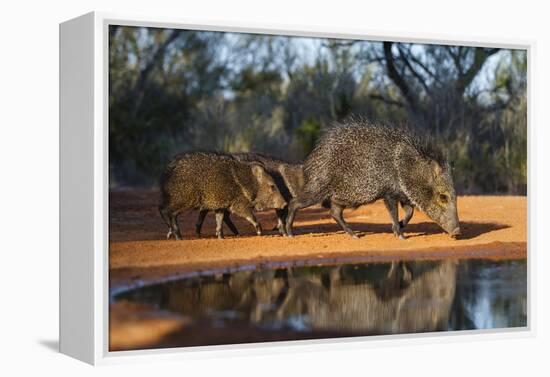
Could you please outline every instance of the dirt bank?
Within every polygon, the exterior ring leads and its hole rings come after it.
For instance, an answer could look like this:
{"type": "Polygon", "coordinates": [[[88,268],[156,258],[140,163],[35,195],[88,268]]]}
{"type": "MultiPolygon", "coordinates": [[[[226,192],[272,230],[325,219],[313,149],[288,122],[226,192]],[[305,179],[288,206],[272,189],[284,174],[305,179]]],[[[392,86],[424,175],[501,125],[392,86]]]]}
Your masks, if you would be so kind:
{"type": "Polygon", "coordinates": [[[162,311],[150,306],[125,302],[118,302],[110,305],[110,324],[109,347],[110,351],[114,351],[198,346],[282,341],[335,338],[356,336],[381,335],[373,331],[351,332],[342,331],[316,330],[304,332],[283,329],[273,331],[248,325],[234,325],[227,327],[217,326],[208,320],[194,321],[190,318],[185,316],[162,311]]]}
{"type": "Polygon", "coordinates": [[[362,235],[359,239],[353,239],[343,232],[324,208],[314,207],[299,212],[295,222],[296,238],[281,238],[276,231],[270,231],[276,222],[273,211],[259,213],[258,218],[266,231],[264,236],[256,236],[251,225],[234,215],[233,220],[242,235],[235,237],[226,229],[226,240],[217,240],[214,235],[214,215],[209,213],[204,225],[202,238],[197,238],[194,233],[194,226],[197,216],[196,212],[180,215],[180,226],[184,235],[184,241],[165,240],[167,229],[157,211],[158,192],[141,190],[113,192],[110,196],[110,243],[109,256],[111,289],[137,281],[153,280],[175,274],[213,268],[223,268],[279,262],[310,263],[335,263],[346,259],[353,260],[379,261],[395,259],[486,258],[525,258],[527,234],[527,197],[493,196],[472,196],[460,197],[458,201],[459,213],[463,235],[457,240],[451,238],[421,212],[417,211],[406,229],[407,240],[399,240],[393,236],[389,218],[383,203],[379,202],[353,210],[345,211],[345,217],[351,227],[362,235]]]}

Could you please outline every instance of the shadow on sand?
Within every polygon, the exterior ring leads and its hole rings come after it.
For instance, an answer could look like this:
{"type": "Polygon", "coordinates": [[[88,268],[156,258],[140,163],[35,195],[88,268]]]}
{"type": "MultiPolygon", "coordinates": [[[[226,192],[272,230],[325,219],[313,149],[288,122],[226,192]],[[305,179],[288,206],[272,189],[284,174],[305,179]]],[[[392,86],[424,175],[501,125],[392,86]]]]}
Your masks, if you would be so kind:
{"type": "MultiPolygon", "coordinates": [[[[457,239],[473,239],[483,234],[502,229],[508,228],[511,226],[504,224],[462,221],[461,223],[462,235],[457,239]]],[[[404,229],[405,235],[410,238],[435,234],[445,233],[436,223],[430,222],[421,222],[407,225],[404,229]]],[[[371,224],[364,222],[348,222],[351,228],[361,237],[377,233],[392,233],[391,224],[371,224]]],[[[329,234],[334,233],[342,233],[343,231],[337,223],[329,224],[320,224],[300,226],[295,226],[295,235],[311,233],[329,234]]]]}
{"type": "MultiPolygon", "coordinates": [[[[110,241],[149,240],[165,240],[167,228],[160,218],[155,204],[157,196],[135,194],[129,199],[117,194],[112,194],[112,205],[110,217],[110,241]]],[[[294,228],[296,235],[313,233],[317,236],[322,236],[344,232],[331,217],[328,210],[319,206],[315,206],[298,211],[294,228]],[[303,221],[310,222],[324,222],[319,224],[299,225],[303,221]]],[[[377,214],[367,210],[362,213],[363,221],[345,214],[343,218],[350,217],[349,225],[360,237],[378,233],[392,233],[389,215],[383,215],[387,222],[379,223],[369,223],[369,217],[379,218],[377,214]]],[[[486,233],[511,227],[508,225],[489,222],[477,222],[461,221],[462,236],[458,239],[472,239],[486,233]]],[[[406,236],[411,238],[445,232],[434,222],[430,221],[408,224],[404,230],[406,236]]],[[[184,239],[190,240],[200,238],[195,235],[195,225],[198,215],[198,211],[189,211],[180,215],[178,220],[184,239]]],[[[262,225],[266,235],[277,236],[278,232],[272,228],[276,225],[275,211],[269,210],[256,213],[258,220],[262,225]]],[[[247,221],[233,214],[232,219],[241,236],[255,236],[255,230],[247,221]]],[[[213,213],[209,213],[205,221],[201,238],[215,238],[215,222],[213,213]]],[[[231,233],[226,229],[226,236],[233,237],[231,233]]]]}

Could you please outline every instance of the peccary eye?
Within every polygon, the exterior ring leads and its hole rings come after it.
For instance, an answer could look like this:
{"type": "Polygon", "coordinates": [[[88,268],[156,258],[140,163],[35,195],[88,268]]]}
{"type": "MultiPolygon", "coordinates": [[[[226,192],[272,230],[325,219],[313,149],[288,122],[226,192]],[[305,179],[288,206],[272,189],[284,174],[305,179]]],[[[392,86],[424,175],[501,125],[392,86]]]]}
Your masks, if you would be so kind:
{"type": "Polygon", "coordinates": [[[445,194],[440,194],[439,197],[440,202],[442,202],[444,204],[448,203],[449,199],[447,195],[445,194]]]}
{"type": "Polygon", "coordinates": [[[275,186],[274,185],[270,185],[271,190],[274,191],[275,191],[275,186]]]}

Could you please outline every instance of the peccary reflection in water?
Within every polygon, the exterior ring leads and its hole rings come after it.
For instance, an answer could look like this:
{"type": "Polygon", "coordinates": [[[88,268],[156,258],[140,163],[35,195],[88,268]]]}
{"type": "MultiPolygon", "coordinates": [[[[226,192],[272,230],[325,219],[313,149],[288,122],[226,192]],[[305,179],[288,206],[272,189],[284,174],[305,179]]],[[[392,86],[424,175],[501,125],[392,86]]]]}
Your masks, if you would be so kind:
{"type": "Polygon", "coordinates": [[[256,323],[261,321],[264,312],[275,309],[277,304],[281,301],[279,297],[287,292],[288,284],[288,278],[283,278],[274,270],[241,272],[232,276],[219,274],[213,277],[206,282],[199,278],[186,282],[170,284],[163,293],[161,307],[197,318],[208,316],[214,312],[230,319],[243,319],[256,323]]]}
{"type": "Polygon", "coordinates": [[[172,283],[162,288],[160,307],[185,314],[197,319],[208,317],[222,319],[227,322],[238,321],[276,328],[288,327],[305,330],[311,329],[336,330],[353,333],[397,333],[446,330],[456,285],[456,262],[422,264],[394,263],[357,266],[317,267],[294,271],[290,269],[241,272],[231,275],[219,275],[205,279],[172,283]]]}
{"type": "Polygon", "coordinates": [[[280,318],[299,315],[308,318],[309,325],[314,328],[329,328],[350,331],[366,331],[372,333],[401,333],[446,330],[456,287],[456,262],[443,262],[428,270],[415,270],[405,263],[393,262],[385,277],[376,282],[354,284],[353,271],[336,269],[332,270],[328,282],[305,279],[292,280],[288,295],[276,314],[280,318]]]}

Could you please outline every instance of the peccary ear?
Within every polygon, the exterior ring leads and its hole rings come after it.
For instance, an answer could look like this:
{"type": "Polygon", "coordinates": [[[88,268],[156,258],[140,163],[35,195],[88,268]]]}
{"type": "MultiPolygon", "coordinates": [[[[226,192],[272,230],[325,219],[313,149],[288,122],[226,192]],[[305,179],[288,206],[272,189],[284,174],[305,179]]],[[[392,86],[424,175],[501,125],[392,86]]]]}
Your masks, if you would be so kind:
{"type": "Polygon", "coordinates": [[[252,170],[253,175],[254,175],[259,183],[262,183],[264,179],[265,175],[265,169],[260,165],[256,164],[252,164],[251,168],[252,170]]]}
{"type": "Polygon", "coordinates": [[[442,167],[441,166],[437,161],[433,160],[430,161],[430,166],[432,170],[434,177],[440,176],[443,171],[442,167]]]}

